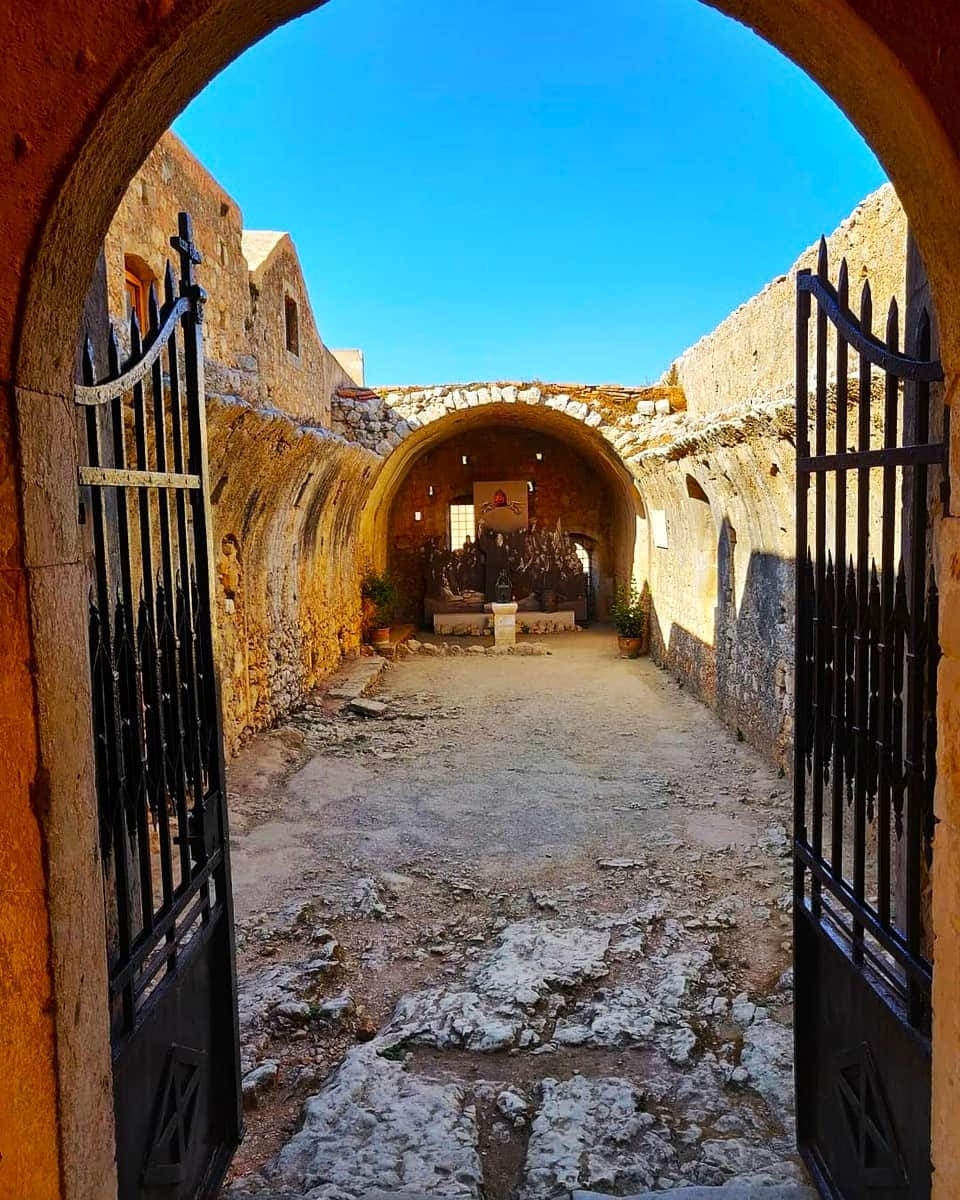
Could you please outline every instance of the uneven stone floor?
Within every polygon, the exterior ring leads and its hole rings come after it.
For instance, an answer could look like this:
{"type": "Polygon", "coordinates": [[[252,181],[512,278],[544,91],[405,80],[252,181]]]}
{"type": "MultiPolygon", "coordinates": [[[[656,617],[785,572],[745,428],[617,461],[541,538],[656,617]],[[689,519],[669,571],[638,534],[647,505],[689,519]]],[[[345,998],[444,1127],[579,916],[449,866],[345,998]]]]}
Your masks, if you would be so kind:
{"type": "Polygon", "coordinates": [[[248,1130],[228,1196],[352,1200],[379,1190],[466,1200],[558,1200],[578,1188],[621,1195],[693,1184],[787,1184],[804,1180],[792,1143],[787,783],[649,660],[620,660],[610,630],[549,638],[550,656],[413,655],[387,668],[374,694],[387,710],[377,719],[340,711],[342,703],[320,695],[278,729],[256,738],[230,767],[234,881],[238,919],[240,998],[248,1130]]]}

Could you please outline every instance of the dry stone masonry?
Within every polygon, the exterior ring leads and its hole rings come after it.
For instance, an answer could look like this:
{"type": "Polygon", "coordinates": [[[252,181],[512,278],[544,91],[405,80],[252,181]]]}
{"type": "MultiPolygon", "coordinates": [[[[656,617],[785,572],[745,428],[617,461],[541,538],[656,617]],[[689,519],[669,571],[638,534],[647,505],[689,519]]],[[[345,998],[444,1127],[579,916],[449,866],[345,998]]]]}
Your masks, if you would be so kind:
{"type": "Polygon", "coordinates": [[[372,390],[341,385],[333,396],[332,413],[334,429],[385,458],[410,435],[457,412],[489,406],[508,405],[541,407],[583,423],[608,441],[624,459],[644,444],[643,432],[653,418],[666,415],[684,406],[683,390],[667,384],[641,388],[611,386],[561,385],[530,382],[452,385],[422,389],[413,388],[372,390]]]}

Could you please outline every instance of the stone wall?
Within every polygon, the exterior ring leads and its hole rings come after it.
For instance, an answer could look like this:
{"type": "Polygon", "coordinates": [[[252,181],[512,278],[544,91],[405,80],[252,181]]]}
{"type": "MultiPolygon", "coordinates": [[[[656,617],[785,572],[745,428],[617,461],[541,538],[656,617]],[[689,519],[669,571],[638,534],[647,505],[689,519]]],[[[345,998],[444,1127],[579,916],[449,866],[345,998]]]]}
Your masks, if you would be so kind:
{"type": "Polygon", "coordinates": [[[338,360],[324,345],[317,331],[296,251],[289,235],[255,232],[244,233],[243,246],[250,269],[250,347],[256,358],[263,383],[265,403],[305,421],[329,427],[331,420],[331,397],[336,388],[354,383],[338,360]],[[293,351],[287,347],[286,306],[291,301],[296,306],[297,350],[293,351]]]}
{"type": "MultiPolygon", "coordinates": [[[[734,412],[747,402],[771,400],[791,395],[794,387],[794,361],[796,274],[800,268],[816,269],[817,244],[808,248],[785,274],[777,277],[677,359],[663,377],[682,386],[691,415],[697,418],[734,412]]],[[[868,196],[827,239],[834,282],[842,257],[848,261],[851,294],[858,309],[861,285],[869,277],[874,300],[875,326],[882,331],[888,302],[894,296],[904,312],[907,221],[899,200],[889,184],[868,196]]]]}
{"type": "Polygon", "coordinates": [[[231,753],[249,732],[269,726],[360,644],[360,557],[359,514],[377,456],[329,431],[331,392],[351,380],[318,335],[294,245],[286,234],[243,231],[240,209],[173,134],[165,134],[129,187],[105,242],[108,306],[126,344],[120,318],[125,311],[124,258],[131,255],[141,270],[162,281],[179,210],[190,211],[203,260],[197,275],[207,293],[204,328],[214,546],[217,553],[217,602],[225,741],[231,753]],[[297,305],[297,353],[288,350],[285,311],[287,298],[297,305]]]}
{"type": "Polygon", "coordinates": [[[651,448],[632,464],[647,513],[647,581],[651,594],[651,653],[745,738],[788,770],[792,737],[794,490],[793,410],[787,405],[772,404],[728,422],[702,423],[688,429],[669,446],[651,448]],[[653,526],[658,511],[662,516],[656,535],[653,526]]]}
{"type": "Polygon", "coordinates": [[[424,388],[376,389],[341,386],[333,396],[332,413],[333,428],[386,458],[410,435],[455,413],[492,405],[537,406],[576,419],[608,441],[623,458],[646,442],[655,419],[687,406],[682,389],[664,384],[643,388],[574,384],[554,384],[535,381],[455,384],[424,388]]]}
{"type": "Polygon", "coordinates": [[[220,661],[226,745],[231,753],[250,731],[268,727],[292,707],[346,656],[359,652],[361,627],[359,584],[362,563],[358,519],[375,460],[371,454],[325,431],[299,425],[283,413],[266,414],[237,399],[214,398],[208,406],[211,485],[213,495],[220,661]]]}
{"type": "Polygon", "coordinates": [[[125,256],[134,256],[157,282],[162,302],[162,283],[167,262],[178,263],[169,239],[177,233],[178,212],[184,210],[192,214],[195,240],[204,258],[200,272],[208,297],[205,324],[205,343],[207,358],[228,368],[250,367],[246,323],[250,310],[248,267],[242,251],[242,216],[238,206],[174,134],[165,133],[129,186],[109,228],[105,241],[109,314],[118,320],[125,314],[124,273],[125,256]]]}

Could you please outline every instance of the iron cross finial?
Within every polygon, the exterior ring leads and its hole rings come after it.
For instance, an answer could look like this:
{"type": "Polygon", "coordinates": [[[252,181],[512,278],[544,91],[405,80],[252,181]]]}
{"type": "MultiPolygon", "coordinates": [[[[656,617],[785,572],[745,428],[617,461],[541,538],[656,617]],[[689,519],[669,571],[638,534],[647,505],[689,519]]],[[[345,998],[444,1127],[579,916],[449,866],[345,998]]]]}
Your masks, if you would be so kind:
{"type": "Polygon", "coordinates": [[[180,260],[181,294],[194,299],[197,323],[202,325],[203,317],[203,306],[206,299],[206,292],[196,281],[193,268],[203,262],[203,257],[196,245],[193,238],[192,218],[190,214],[182,211],[178,215],[178,235],[170,238],[170,244],[178,253],[180,260]]]}

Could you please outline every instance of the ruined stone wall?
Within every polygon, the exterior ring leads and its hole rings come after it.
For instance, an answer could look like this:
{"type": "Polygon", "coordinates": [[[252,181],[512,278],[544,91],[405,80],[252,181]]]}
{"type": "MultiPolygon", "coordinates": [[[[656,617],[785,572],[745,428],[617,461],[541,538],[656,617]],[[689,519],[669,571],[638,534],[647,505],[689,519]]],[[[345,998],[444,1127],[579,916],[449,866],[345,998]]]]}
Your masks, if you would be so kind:
{"type": "Polygon", "coordinates": [[[244,232],[239,208],[173,134],[165,134],[129,187],[105,240],[109,311],[117,323],[125,311],[124,260],[129,254],[161,282],[167,259],[177,260],[169,244],[181,209],[193,214],[195,239],[204,257],[197,275],[207,293],[204,333],[213,532],[218,583],[217,608],[225,738],[228,754],[252,731],[271,725],[347,655],[358,652],[360,639],[360,539],[357,520],[376,456],[330,432],[330,391],[351,380],[319,339],[294,246],[287,235],[244,232]],[[299,354],[287,350],[284,302],[289,295],[297,305],[299,354]]]}
{"type": "Polygon", "coordinates": [[[503,381],[394,389],[372,389],[343,386],[333,395],[332,416],[333,429],[386,457],[413,433],[459,412],[499,405],[531,406],[571,417],[609,442],[622,458],[646,442],[660,417],[685,407],[683,389],[666,385],[638,388],[615,386],[503,381]]]}
{"type": "Polygon", "coordinates": [[[423,546],[431,537],[447,545],[449,504],[462,498],[471,503],[475,480],[530,480],[535,488],[527,497],[530,526],[554,530],[559,520],[565,533],[584,535],[595,549],[599,612],[605,616],[614,574],[615,499],[594,465],[566,441],[539,431],[494,425],[455,434],[417,459],[394,496],[389,519],[390,565],[397,577],[403,599],[400,620],[423,622],[423,546]]]}
{"type": "MultiPolygon", "coordinates": [[[[698,418],[734,412],[750,401],[770,400],[791,395],[794,387],[794,361],[796,274],[800,268],[816,269],[817,244],[808,248],[785,274],[776,278],[679,357],[663,377],[681,385],[692,417],[698,418]]],[[[882,331],[889,298],[896,297],[904,313],[907,224],[904,211],[891,185],[886,185],[866,198],[827,239],[834,282],[842,257],[848,260],[851,295],[857,310],[862,283],[869,277],[874,300],[875,326],[882,331]]]]}

